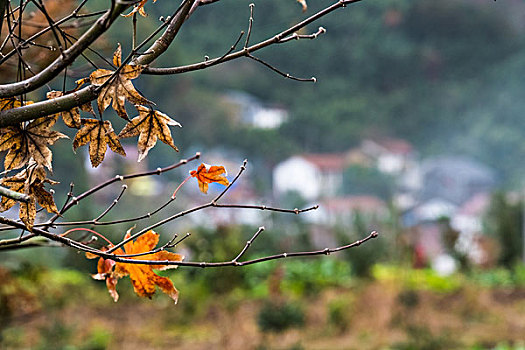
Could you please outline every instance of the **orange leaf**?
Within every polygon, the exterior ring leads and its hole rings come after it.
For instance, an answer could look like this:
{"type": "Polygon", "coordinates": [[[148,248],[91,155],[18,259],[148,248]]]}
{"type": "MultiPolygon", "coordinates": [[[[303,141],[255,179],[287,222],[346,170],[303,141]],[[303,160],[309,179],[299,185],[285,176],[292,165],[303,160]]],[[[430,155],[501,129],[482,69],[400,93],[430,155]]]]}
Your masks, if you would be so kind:
{"type": "Polygon", "coordinates": [[[202,162],[196,171],[194,170],[190,172],[191,176],[196,178],[198,182],[200,190],[204,193],[207,193],[208,188],[208,184],[215,182],[227,186],[229,185],[229,182],[225,176],[227,173],[223,166],[211,166],[202,162]]]}
{"type": "MultiPolygon", "coordinates": [[[[146,4],[148,0],[141,0],[138,4],[134,5],[134,9],[129,13],[121,16],[125,17],[129,17],[133,15],[134,13],[138,12],[141,16],[146,17],[147,17],[147,15],[144,9],[144,5],[146,4]]],[[[156,2],[156,0],[153,0],[153,2],[156,2]]]]}
{"type": "MultiPolygon", "coordinates": [[[[151,265],[114,262],[113,260],[100,258],[97,267],[98,274],[91,276],[95,279],[105,279],[108,290],[115,301],[119,300],[116,290],[116,285],[119,278],[129,275],[136,294],[143,297],[151,298],[155,292],[156,286],[160,288],[163,292],[167,294],[177,303],[178,297],[178,292],[169,278],[160,276],[154,273],[152,269],[163,270],[178,267],[175,265],[166,265],[161,263],[167,261],[182,261],[184,257],[181,255],[165,251],[161,251],[155,253],[142,255],[135,257],[129,257],[133,259],[155,261],[159,261],[159,264],[151,265]]],[[[147,253],[153,250],[158,243],[160,235],[151,230],[135,240],[125,244],[123,250],[119,249],[114,253],[118,255],[147,253]]],[[[125,239],[131,236],[131,228],[126,234],[125,239]]],[[[88,258],[92,258],[94,254],[89,254],[88,258]]]]}

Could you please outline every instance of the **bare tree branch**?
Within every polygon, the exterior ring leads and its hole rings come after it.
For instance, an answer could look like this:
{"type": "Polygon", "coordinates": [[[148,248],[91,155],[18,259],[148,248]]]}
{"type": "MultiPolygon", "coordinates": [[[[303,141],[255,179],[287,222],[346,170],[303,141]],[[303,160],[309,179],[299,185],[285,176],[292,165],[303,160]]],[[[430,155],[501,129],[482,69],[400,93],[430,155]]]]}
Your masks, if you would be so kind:
{"type": "MultiPolygon", "coordinates": [[[[80,201],[110,185],[118,181],[123,181],[129,179],[154,175],[159,175],[163,173],[177,168],[194,160],[199,159],[200,153],[198,152],[192,157],[188,159],[183,159],[176,163],[170,166],[163,168],[157,168],[156,170],[143,172],[127,175],[117,175],[113,178],[98,185],[75,197],[72,197],[70,202],[65,205],[61,211],[61,215],[63,214],[74,206],[78,205],[80,201]]],[[[42,225],[46,228],[52,225],[58,219],[60,215],[56,214],[58,215],[53,216],[50,220],[42,225]]],[[[89,222],[96,222],[96,220],[89,222]]]]}
{"type": "Polygon", "coordinates": [[[3,24],[4,17],[5,11],[6,9],[8,4],[8,0],[0,0],[0,36],[1,36],[3,24]]]}
{"type": "Polygon", "coordinates": [[[178,9],[175,15],[171,18],[165,31],[160,38],[156,40],[154,44],[146,50],[145,54],[137,58],[133,63],[136,64],[147,65],[153,62],[158,57],[167,50],[179,31],[182,25],[186,20],[190,10],[195,1],[196,0],[185,0],[181,6],[180,11],[178,9]]]}
{"type": "Polygon", "coordinates": [[[18,201],[27,203],[29,200],[29,196],[25,194],[14,191],[11,190],[4,187],[0,186],[0,196],[2,196],[18,201]]]}
{"type": "Polygon", "coordinates": [[[21,122],[28,121],[41,117],[72,109],[96,99],[98,95],[98,90],[96,86],[91,85],[69,94],[50,100],[46,100],[27,105],[17,108],[7,110],[0,112],[0,127],[3,127],[11,125],[16,125],[21,122]]]}
{"type": "Polygon", "coordinates": [[[265,61],[261,59],[256,57],[249,53],[247,53],[246,56],[251,59],[259,63],[260,63],[273,71],[286,78],[289,79],[301,82],[316,82],[316,78],[315,77],[307,78],[300,78],[293,76],[288,73],[285,73],[270,64],[265,61]]]}
{"type": "Polygon", "coordinates": [[[92,43],[100,37],[120,15],[125,10],[129,7],[129,3],[120,1],[96,21],[94,25],[87,30],[79,39],[76,43],[67,50],[64,51],[62,55],[35,76],[21,81],[0,85],[0,98],[6,98],[26,93],[42,86],[54,78],[64,69],[69,65],[92,43]]]}
{"type": "MultiPolygon", "coordinates": [[[[158,68],[148,67],[142,72],[145,74],[161,75],[178,74],[197,70],[201,70],[213,65],[229,61],[245,56],[249,53],[251,53],[274,44],[282,43],[282,40],[293,34],[293,33],[324,16],[336,10],[361,1],[363,0],[341,0],[322,10],[293,26],[266,40],[230,54],[225,57],[212,59],[198,63],[183,66],[167,68],[158,68]]],[[[287,38],[284,42],[290,41],[287,38]]]]}
{"type": "MultiPolygon", "coordinates": [[[[204,69],[217,64],[245,56],[268,46],[289,41],[293,39],[314,38],[320,35],[319,31],[311,35],[296,35],[295,32],[313,22],[337,9],[363,0],[341,0],[267,40],[232,53],[227,54],[217,58],[190,65],[170,68],[155,68],[147,67],[143,70],[143,74],[163,75],[170,74],[177,74],[204,69]]],[[[97,87],[89,86],[52,100],[41,101],[33,104],[0,112],[0,127],[11,125],[68,110],[96,99],[98,95],[97,87]]],[[[172,42],[185,19],[180,15],[176,15],[166,23],[170,23],[165,32],[146,52],[153,54],[141,55],[133,63],[140,64],[148,64],[165,51],[165,44],[172,42]]],[[[178,14],[183,14],[189,2],[184,2],[178,14]]],[[[0,97],[2,90],[0,85],[0,97]]]]}
{"type": "MultiPolygon", "coordinates": [[[[0,65],[4,63],[14,66],[13,74],[15,82],[0,85],[0,99],[5,99],[0,114],[0,127],[15,126],[24,132],[27,125],[21,123],[45,116],[44,123],[57,113],[71,110],[97,99],[101,90],[113,81],[128,65],[141,65],[135,78],[142,72],[148,74],[176,74],[203,69],[225,62],[244,57],[260,63],[286,78],[302,81],[315,81],[315,78],[307,79],[295,77],[278,69],[271,64],[253,55],[254,52],[272,45],[300,39],[314,39],[326,31],[321,27],[313,34],[299,34],[296,32],[335,10],[362,0],[340,0],[309,17],[266,40],[250,45],[251,34],[254,27],[254,5],[250,3],[250,11],[247,32],[241,31],[235,42],[222,56],[191,65],[168,68],[156,68],[146,67],[166,52],[189,17],[200,6],[217,2],[219,0],[183,0],[178,8],[159,25],[147,34],[142,42],[137,43],[137,17],[135,12],[132,21],[132,48],[127,57],[121,59],[121,50],[114,57],[113,62],[91,46],[116,20],[130,6],[137,5],[139,0],[111,0],[106,10],[79,14],[89,0],[82,0],[72,12],[61,18],[48,11],[42,0],[21,0],[18,7],[12,8],[8,0],[0,0],[0,29],[5,16],[8,34],[0,47],[0,52],[6,48],[7,54],[0,55],[0,65]],[[95,70],[102,60],[112,67],[112,71],[104,75],[104,82],[79,89],[80,82],[74,91],[66,92],[66,82],[73,63],[77,57],[83,57],[95,70]],[[62,84],[63,96],[31,104],[27,103],[26,95],[54,80],[62,84]],[[30,66],[33,62],[31,56],[32,48],[59,50],[60,55],[39,72],[33,72],[30,66]],[[32,22],[33,15],[26,14],[35,7],[40,13],[40,20],[32,22]],[[67,28],[78,28],[85,25],[82,34],[68,33],[67,28]],[[246,37],[242,48],[236,49],[245,33],[246,37]],[[51,44],[43,45],[44,40],[50,40],[51,44]],[[35,28],[28,32],[26,25],[35,28]],[[98,56],[93,59],[91,52],[98,56]],[[84,17],[87,21],[77,21],[84,17]]],[[[201,157],[199,152],[190,158],[181,160],[167,167],[125,175],[118,175],[78,195],[74,194],[73,182],[59,209],[55,205],[53,194],[43,189],[42,184],[49,181],[46,170],[41,163],[41,188],[26,190],[27,194],[16,192],[0,186],[0,195],[12,199],[33,204],[31,215],[20,214],[20,221],[0,216],[0,229],[7,238],[0,241],[0,250],[42,246],[67,247],[125,264],[174,265],[193,267],[210,267],[241,266],[290,257],[326,255],[358,246],[378,236],[375,231],[364,238],[343,246],[300,252],[288,252],[251,259],[245,256],[265,229],[261,226],[230,260],[215,262],[146,260],[148,255],[173,248],[189,237],[189,232],[179,239],[176,233],[166,244],[149,251],[136,254],[125,254],[125,245],[152,230],[189,214],[204,210],[229,209],[246,209],[294,214],[315,210],[319,206],[314,206],[303,209],[287,209],[263,205],[220,203],[246,169],[246,159],[231,182],[219,182],[227,186],[209,202],[201,205],[189,206],[179,212],[166,214],[115,245],[101,233],[94,231],[95,226],[107,226],[143,220],[158,214],[175,201],[178,192],[191,176],[182,181],[171,196],[152,211],[114,220],[102,221],[126,196],[127,184],[123,185],[112,201],[89,219],[80,221],[66,219],[72,214],[70,210],[113,184],[135,178],[160,175],[201,157]],[[97,238],[106,241],[107,245],[99,249],[92,247],[97,238]],[[45,219],[35,218],[37,213],[46,209],[51,213],[45,219]],[[76,226],[62,233],[62,227],[76,226]],[[84,231],[81,238],[72,232],[84,231]],[[13,237],[13,230],[20,232],[18,237],[13,237]],[[36,210],[36,201],[41,208],[36,210]]],[[[18,168],[26,166],[31,154],[18,163],[18,168]]],[[[113,142],[121,146],[115,134],[113,142]]],[[[9,146],[5,143],[3,150],[8,150],[9,146]]],[[[51,160],[46,166],[51,170],[51,160]]],[[[102,122],[109,123],[100,115],[102,122]]],[[[125,109],[123,99],[120,105],[125,109]]],[[[145,104],[151,108],[144,97],[145,104]]],[[[80,118],[76,108],[76,117],[80,118]]],[[[84,107],[84,112],[91,112],[84,107]]]]}
{"type": "Polygon", "coordinates": [[[236,257],[229,261],[217,262],[210,262],[176,261],[142,260],[120,257],[120,255],[116,255],[101,251],[92,254],[97,255],[105,259],[110,259],[119,263],[124,263],[150,265],[169,265],[193,267],[206,268],[212,268],[232,266],[238,267],[250,265],[278,259],[314,256],[323,255],[327,255],[357,247],[370,240],[379,236],[379,235],[376,231],[372,231],[369,235],[364,238],[345,245],[332,248],[327,248],[320,250],[316,250],[300,252],[287,252],[238,262],[237,257],[241,258],[261,231],[263,230],[259,229],[254,236],[243,248],[236,257]]]}

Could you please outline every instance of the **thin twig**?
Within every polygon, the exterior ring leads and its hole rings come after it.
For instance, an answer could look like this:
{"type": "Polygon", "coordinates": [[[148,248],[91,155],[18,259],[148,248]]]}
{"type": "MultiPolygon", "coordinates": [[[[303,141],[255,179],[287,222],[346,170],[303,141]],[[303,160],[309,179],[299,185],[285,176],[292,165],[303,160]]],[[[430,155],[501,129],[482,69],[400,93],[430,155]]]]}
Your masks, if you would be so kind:
{"type": "Polygon", "coordinates": [[[114,199],[110,206],[105,210],[96,218],[93,220],[96,222],[98,221],[106,215],[119,201],[122,197],[127,188],[127,185],[122,185],[122,187],[121,191],[118,196],[114,199]]]}
{"type": "Polygon", "coordinates": [[[247,241],[244,247],[241,251],[232,261],[233,262],[238,262],[238,261],[245,253],[249,248],[251,245],[259,235],[259,234],[265,230],[265,227],[261,226],[255,233],[250,240],[247,241]]]}
{"type": "Polygon", "coordinates": [[[352,4],[357,3],[364,0],[340,0],[329,6],[293,26],[266,40],[234,52],[223,58],[219,62],[219,58],[211,59],[196,63],[183,66],[164,68],[158,68],[148,67],[141,73],[145,74],[160,75],[178,74],[192,71],[201,70],[213,65],[229,61],[246,56],[247,53],[251,53],[274,44],[278,44],[284,39],[313,22],[340,8],[344,8],[352,4]]]}
{"type": "Polygon", "coordinates": [[[44,15],[50,27],[61,54],[63,55],[64,51],[62,44],[58,35],[58,34],[55,22],[53,20],[49,15],[42,1],[40,0],[36,1],[34,0],[32,1],[37,7],[44,15]]]}
{"type": "Polygon", "coordinates": [[[291,40],[308,39],[312,40],[317,38],[320,35],[326,33],[326,29],[323,27],[319,27],[317,32],[316,32],[312,34],[300,34],[294,33],[291,35],[285,38],[281,39],[279,43],[285,43],[291,40]]]}
{"type": "MultiPolygon", "coordinates": [[[[198,151],[194,156],[187,159],[183,159],[176,163],[164,168],[159,168],[155,170],[136,173],[128,175],[117,175],[113,178],[102,183],[86,191],[78,196],[71,198],[71,201],[65,205],[61,213],[62,214],[71,208],[79,203],[80,201],[89,196],[118,181],[123,181],[129,179],[147,176],[155,175],[159,175],[165,172],[175,169],[196,159],[200,158],[200,154],[198,151]]],[[[53,224],[59,217],[58,213],[47,222],[40,225],[46,229],[53,224]]],[[[166,203],[167,205],[171,200],[166,203]]]]}
{"type": "Polygon", "coordinates": [[[246,39],[244,46],[244,49],[247,49],[249,44],[249,40],[251,35],[254,18],[253,16],[255,4],[253,3],[252,3],[249,5],[250,9],[250,13],[249,22],[246,39]]]}
{"type": "Polygon", "coordinates": [[[289,79],[302,82],[316,82],[316,78],[315,77],[307,78],[300,78],[293,76],[288,73],[285,73],[268,63],[261,59],[256,57],[249,53],[247,53],[246,56],[251,59],[256,61],[256,62],[260,63],[282,76],[289,79]]]}
{"type": "Polygon", "coordinates": [[[136,239],[147,232],[174,220],[178,219],[189,214],[209,208],[215,207],[216,208],[243,209],[249,209],[273,211],[277,212],[298,214],[318,209],[318,205],[303,209],[294,208],[296,209],[286,209],[271,207],[264,205],[227,204],[217,204],[218,200],[228,191],[237,180],[246,168],[246,159],[232,182],[216,197],[208,203],[179,212],[155,223],[137,232],[108,250],[109,254],[110,253],[121,247],[125,244],[136,239]]]}
{"type": "Polygon", "coordinates": [[[142,260],[126,258],[123,258],[118,255],[111,254],[108,252],[99,251],[94,254],[106,259],[110,259],[118,263],[124,263],[148,265],[168,265],[194,267],[207,268],[212,268],[232,266],[240,267],[273,260],[288,258],[304,257],[322,255],[327,255],[357,247],[374,238],[378,237],[378,233],[376,231],[372,231],[367,237],[349,244],[332,248],[327,248],[320,250],[297,252],[288,252],[242,261],[237,261],[233,259],[229,261],[217,262],[204,262],[157,260],[142,260]]]}
{"type": "Polygon", "coordinates": [[[218,202],[224,195],[234,184],[237,180],[242,174],[246,169],[247,161],[248,163],[247,159],[245,159],[238,172],[234,179],[230,182],[226,188],[211,202],[215,203],[218,202]]]}

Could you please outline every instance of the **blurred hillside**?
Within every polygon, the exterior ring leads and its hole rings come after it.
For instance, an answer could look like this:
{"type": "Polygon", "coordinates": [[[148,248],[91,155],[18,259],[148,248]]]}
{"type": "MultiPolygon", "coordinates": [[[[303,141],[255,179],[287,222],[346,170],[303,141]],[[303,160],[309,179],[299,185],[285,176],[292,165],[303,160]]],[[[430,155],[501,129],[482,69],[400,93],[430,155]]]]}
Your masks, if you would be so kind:
{"type": "MultiPolygon", "coordinates": [[[[345,150],[356,145],[365,137],[401,137],[414,144],[423,156],[451,153],[471,156],[500,171],[506,185],[519,185],[523,166],[519,161],[525,151],[522,136],[525,132],[522,116],[525,104],[521,94],[524,89],[525,57],[524,4],[519,1],[498,2],[446,0],[388,1],[366,1],[330,15],[303,33],[314,33],[321,24],[328,32],[315,40],[294,41],[265,50],[257,55],[286,72],[299,77],[317,77],[317,84],[288,81],[248,58],[200,72],[180,75],[175,79],[143,76],[138,84],[158,101],[159,108],[173,116],[185,126],[175,139],[183,150],[221,146],[237,150],[251,159],[260,158],[272,165],[297,151],[330,152],[345,150]],[[240,90],[268,103],[281,105],[289,111],[288,120],[277,129],[261,129],[237,123],[222,96],[233,90],[240,90]]],[[[201,61],[205,56],[216,57],[227,51],[242,30],[246,30],[249,14],[248,1],[223,0],[220,5],[205,6],[197,11],[183,30],[169,57],[157,66],[175,66],[201,61]]],[[[251,42],[270,37],[304,17],[295,1],[274,2],[256,1],[254,26],[251,42]]],[[[177,4],[166,1],[147,6],[149,18],[139,21],[139,28],[151,26],[177,4]]],[[[310,0],[307,16],[326,5],[326,1],[310,0]]],[[[129,38],[122,38],[123,45],[129,45],[129,38]]],[[[117,29],[109,35],[123,35],[117,29]]]]}

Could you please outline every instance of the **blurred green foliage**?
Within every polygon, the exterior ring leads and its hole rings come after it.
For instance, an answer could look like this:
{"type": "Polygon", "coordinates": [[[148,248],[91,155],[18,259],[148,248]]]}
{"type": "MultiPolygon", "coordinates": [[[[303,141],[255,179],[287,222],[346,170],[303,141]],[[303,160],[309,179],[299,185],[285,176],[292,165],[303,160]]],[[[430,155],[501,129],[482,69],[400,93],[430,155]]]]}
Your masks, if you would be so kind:
{"type": "Polygon", "coordinates": [[[500,268],[496,268],[488,270],[480,270],[472,271],[469,275],[469,279],[479,285],[486,287],[525,287],[525,265],[521,264],[517,264],[511,268],[513,269],[500,268]]]}
{"type": "Polygon", "coordinates": [[[449,332],[444,332],[440,334],[433,334],[427,327],[416,325],[409,325],[406,330],[408,339],[406,341],[397,343],[392,346],[392,350],[442,350],[461,349],[463,345],[459,344],[452,336],[449,332]]]}
{"type": "MultiPolygon", "coordinates": [[[[342,252],[341,255],[351,265],[353,274],[359,277],[370,277],[372,268],[376,263],[388,261],[391,256],[392,251],[397,247],[391,243],[392,235],[385,235],[369,244],[365,244],[356,249],[350,249],[342,252]]],[[[370,232],[370,225],[376,229],[380,230],[380,226],[377,221],[372,218],[362,214],[358,210],[353,213],[353,228],[339,227],[335,227],[335,233],[339,244],[344,245],[351,241],[359,239],[364,232],[370,232]]],[[[391,225],[388,230],[391,232],[391,225]]]]}
{"type": "Polygon", "coordinates": [[[391,177],[377,169],[371,167],[353,166],[347,169],[346,169],[343,175],[343,187],[345,194],[358,195],[363,194],[370,195],[374,195],[384,200],[390,200],[394,194],[395,180],[391,177]]]}
{"type": "Polygon", "coordinates": [[[429,290],[435,292],[440,292],[449,293],[458,290],[462,285],[462,277],[459,275],[446,276],[446,277],[438,275],[433,269],[409,269],[390,265],[376,264],[372,269],[372,275],[376,280],[391,281],[395,281],[409,289],[420,290],[429,290]]]}
{"type": "Polygon", "coordinates": [[[508,268],[512,268],[516,263],[520,261],[524,253],[523,248],[524,209],[523,200],[509,200],[506,194],[499,192],[492,195],[491,205],[486,216],[486,225],[485,230],[487,234],[495,238],[500,246],[500,250],[498,258],[498,263],[508,268]]]}
{"type": "Polygon", "coordinates": [[[259,312],[257,318],[257,323],[260,329],[264,332],[282,332],[293,327],[300,327],[304,325],[305,319],[303,308],[296,303],[285,302],[281,301],[269,301],[264,303],[259,312]]]}
{"type": "Polygon", "coordinates": [[[351,295],[343,295],[331,301],[328,305],[328,321],[329,325],[335,329],[340,333],[344,332],[350,327],[351,323],[352,316],[354,309],[354,305],[355,301],[351,295]]]}

